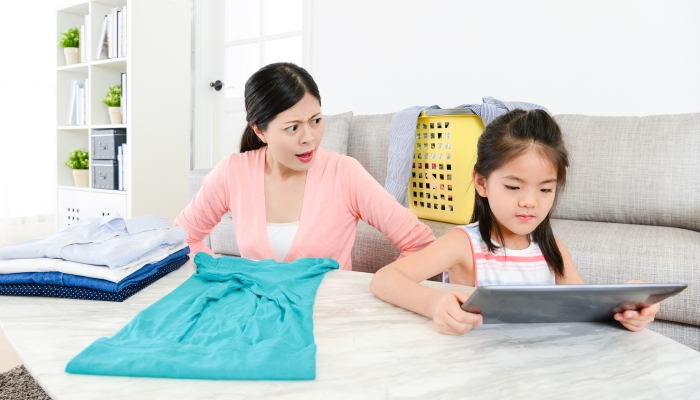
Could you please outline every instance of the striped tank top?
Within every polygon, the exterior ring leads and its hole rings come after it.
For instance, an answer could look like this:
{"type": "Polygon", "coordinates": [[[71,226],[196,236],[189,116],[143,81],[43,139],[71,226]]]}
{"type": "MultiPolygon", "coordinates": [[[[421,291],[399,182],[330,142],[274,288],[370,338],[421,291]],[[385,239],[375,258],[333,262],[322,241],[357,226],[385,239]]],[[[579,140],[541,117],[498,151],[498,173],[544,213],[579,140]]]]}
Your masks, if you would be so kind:
{"type": "MultiPolygon", "coordinates": [[[[468,235],[474,260],[475,286],[490,285],[556,285],[554,272],[549,267],[537,243],[532,240],[529,246],[525,249],[520,250],[504,249],[497,245],[495,253],[491,253],[481,237],[477,223],[456,227],[468,235]]],[[[444,281],[449,283],[449,274],[445,272],[444,281]]]]}

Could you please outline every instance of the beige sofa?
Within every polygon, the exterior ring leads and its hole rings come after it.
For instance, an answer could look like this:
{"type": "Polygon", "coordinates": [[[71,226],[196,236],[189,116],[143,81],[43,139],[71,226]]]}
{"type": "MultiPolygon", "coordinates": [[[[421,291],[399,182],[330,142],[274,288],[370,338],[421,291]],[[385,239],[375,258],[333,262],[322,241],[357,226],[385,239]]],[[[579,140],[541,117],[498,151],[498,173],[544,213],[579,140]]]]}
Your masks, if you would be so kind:
{"type": "MultiPolygon", "coordinates": [[[[640,117],[595,117],[579,115],[555,115],[562,129],[571,158],[567,186],[553,212],[555,233],[567,246],[584,281],[591,284],[618,283],[637,278],[649,282],[684,282],[690,287],[681,294],[663,302],[660,313],[649,328],[700,351],[700,113],[695,114],[640,117]]],[[[321,146],[356,158],[382,186],[386,177],[390,127],[393,114],[355,116],[346,113],[326,118],[326,132],[321,146]]],[[[353,270],[373,273],[397,258],[399,251],[378,231],[360,221],[352,254],[353,270]]],[[[226,215],[206,240],[215,253],[239,256],[230,216],[226,215]]],[[[209,170],[194,170],[189,175],[189,195],[196,193],[209,170]]],[[[438,238],[453,228],[451,224],[424,220],[438,238]]]]}

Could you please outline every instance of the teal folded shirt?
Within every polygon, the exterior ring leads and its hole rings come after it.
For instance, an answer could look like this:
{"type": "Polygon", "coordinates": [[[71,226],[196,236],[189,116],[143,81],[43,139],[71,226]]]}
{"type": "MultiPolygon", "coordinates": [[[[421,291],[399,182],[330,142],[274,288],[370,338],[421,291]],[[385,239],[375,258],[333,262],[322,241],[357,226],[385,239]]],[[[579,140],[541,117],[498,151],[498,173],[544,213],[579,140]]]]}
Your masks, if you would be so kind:
{"type": "Polygon", "coordinates": [[[69,362],[65,372],[80,374],[200,379],[295,380],[316,379],[315,361],[316,349],[313,334],[313,306],[317,290],[326,271],[339,268],[334,259],[306,258],[289,263],[279,263],[272,260],[255,261],[239,258],[225,257],[215,258],[205,253],[198,253],[194,259],[198,271],[174,291],[144,310],[112,337],[98,339],[69,362]]]}

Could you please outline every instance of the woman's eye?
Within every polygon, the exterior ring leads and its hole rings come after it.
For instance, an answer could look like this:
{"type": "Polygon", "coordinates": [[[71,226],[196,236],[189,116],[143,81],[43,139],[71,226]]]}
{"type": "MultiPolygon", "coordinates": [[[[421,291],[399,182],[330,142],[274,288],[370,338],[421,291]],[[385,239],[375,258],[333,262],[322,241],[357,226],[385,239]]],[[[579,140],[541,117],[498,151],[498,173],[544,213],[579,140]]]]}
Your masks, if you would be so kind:
{"type": "Polygon", "coordinates": [[[509,190],[516,190],[520,188],[518,187],[505,185],[505,187],[509,190]]]}
{"type": "Polygon", "coordinates": [[[542,189],[540,190],[544,193],[551,193],[554,191],[551,189],[542,189]]]}
{"type": "Polygon", "coordinates": [[[291,126],[285,129],[288,131],[291,132],[295,132],[298,128],[298,126],[296,125],[292,125],[294,126],[291,126]]]}
{"type": "Polygon", "coordinates": [[[312,120],[312,123],[317,124],[319,124],[321,120],[321,118],[317,118],[317,119],[312,120]]]}

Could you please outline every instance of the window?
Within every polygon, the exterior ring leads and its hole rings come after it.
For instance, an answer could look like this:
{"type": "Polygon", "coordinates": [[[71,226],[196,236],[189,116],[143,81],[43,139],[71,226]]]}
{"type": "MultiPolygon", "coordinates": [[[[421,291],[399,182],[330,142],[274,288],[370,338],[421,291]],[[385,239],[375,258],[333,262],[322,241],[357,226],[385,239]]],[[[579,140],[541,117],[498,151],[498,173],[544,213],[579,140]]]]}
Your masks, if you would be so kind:
{"type": "Polygon", "coordinates": [[[276,62],[291,62],[303,67],[307,65],[305,52],[307,47],[308,39],[305,29],[309,22],[307,16],[308,0],[225,0],[225,70],[224,79],[226,83],[225,98],[243,98],[245,83],[250,76],[261,67],[276,62]]]}

